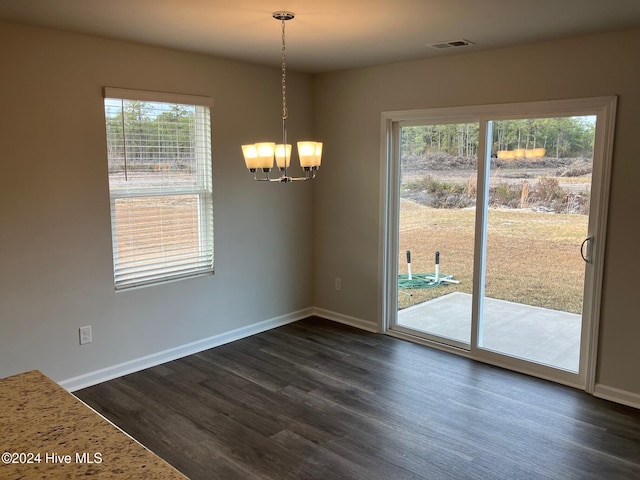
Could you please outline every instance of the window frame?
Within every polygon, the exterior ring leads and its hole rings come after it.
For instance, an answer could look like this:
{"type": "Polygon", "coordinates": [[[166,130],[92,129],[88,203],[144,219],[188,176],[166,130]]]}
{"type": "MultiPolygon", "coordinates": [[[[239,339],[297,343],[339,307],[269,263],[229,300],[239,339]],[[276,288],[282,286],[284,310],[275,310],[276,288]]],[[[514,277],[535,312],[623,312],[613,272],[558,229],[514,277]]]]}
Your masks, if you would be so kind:
{"type": "MultiPolygon", "coordinates": [[[[214,99],[204,96],[135,90],[112,87],[103,87],[105,133],[108,137],[106,100],[153,102],[195,107],[195,121],[194,144],[202,147],[196,149],[196,177],[197,181],[195,186],[166,186],[153,188],[136,186],[113,189],[110,176],[108,177],[109,186],[114,282],[115,291],[120,291],[201,276],[214,274],[214,266],[213,164],[212,153],[211,111],[214,99]],[[119,199],[126,199],[192,195],[197,197],[198,233],[200,259],[207,258],[206,267],[198,267],[194,261],[190,269],[188,261],[181,265],[188,268],[181,269],[165,267],[166,271],[153,274],[149,273],[142,275],[133,273],[128,275],[119,274],[119,256],[117,236],[116,203],[119,199]]],[[[109,161],[109,152],[107,147],[107,161],[109,161]]]]}

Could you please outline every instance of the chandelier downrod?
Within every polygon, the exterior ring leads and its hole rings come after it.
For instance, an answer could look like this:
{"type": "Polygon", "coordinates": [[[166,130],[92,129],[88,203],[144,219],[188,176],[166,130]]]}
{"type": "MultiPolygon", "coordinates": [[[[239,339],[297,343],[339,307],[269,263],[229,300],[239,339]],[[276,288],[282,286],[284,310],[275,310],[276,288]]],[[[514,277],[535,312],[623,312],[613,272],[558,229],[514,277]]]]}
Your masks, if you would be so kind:
{"type": "MultiPolygon", "coordinates": [[[[281,78],[282,100],[282,145],[287,145],[287,136],[286,123],[288,116],[288,111],[286,101],[286,49],[285,26],[285,22],[294,18],[293,13],[283,12],[275,12],[272,17],[281,20],[281,32],[282,30],[281,39],[282,43],[281,52],[281,78]]],[[[288,162],[284,162],[283,177],[288,178],[288,162]]]]}

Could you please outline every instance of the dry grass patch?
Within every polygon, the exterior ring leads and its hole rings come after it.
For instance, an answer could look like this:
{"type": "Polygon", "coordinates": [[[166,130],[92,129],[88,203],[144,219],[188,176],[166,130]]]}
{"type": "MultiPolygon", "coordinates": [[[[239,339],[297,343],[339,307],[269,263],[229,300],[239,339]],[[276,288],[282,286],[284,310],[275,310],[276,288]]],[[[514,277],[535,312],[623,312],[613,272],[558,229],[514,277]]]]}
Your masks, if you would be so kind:
{"type": "MultiPolygon", "coordinates": [[[[522,210],[489,209],[487,257],[486,293],[489,297],[576,313],[582,312],[584,263],[580,256],[580,245],[586,235],[588,217],[584,215],[573,215],[542,213],[522,210]]],[[[401,200],[400,231],[399,273],[407,273],[405,251],[412,250],[412,272],[417,273],[434,272],[434,252],[440,251],[440,272],[454,275],[460,284],[420,290],[402,290],[399,294],[399,309],[456,291],[471,293],[472,284],[475,219],[475,209],[438,209],[421,205],[408,200],[401,200]]]]}

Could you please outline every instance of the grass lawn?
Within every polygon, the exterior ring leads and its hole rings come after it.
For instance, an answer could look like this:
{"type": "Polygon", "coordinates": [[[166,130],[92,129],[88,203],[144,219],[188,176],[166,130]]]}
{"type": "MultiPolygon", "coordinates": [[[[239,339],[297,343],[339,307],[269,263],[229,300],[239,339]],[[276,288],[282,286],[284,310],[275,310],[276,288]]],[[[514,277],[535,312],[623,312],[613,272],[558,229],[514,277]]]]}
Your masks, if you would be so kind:
{"type": "MultiPolygon", "coordinates": [[[[489,209],[486,278],[486,293],[488,297],[576,313],[582,312],[583,282],[585,265],[580,255],[580,246],[587,234],[588,215],[576,215],[545,213],[516,209],[489,209]]],[[[462,283],[427,289],[401,290],[399,294],[399,308],[403,308],[456,291],[472,293],[473,254],[474,248],[475,209],[443,209],[424,206],[404,198],[401,202],[400,230],[399,273],[407,273],[405,251],[411,250],[413,273],[434,272],[435,252],[440,251],[440,272],[452,275],[462,283]]]]}

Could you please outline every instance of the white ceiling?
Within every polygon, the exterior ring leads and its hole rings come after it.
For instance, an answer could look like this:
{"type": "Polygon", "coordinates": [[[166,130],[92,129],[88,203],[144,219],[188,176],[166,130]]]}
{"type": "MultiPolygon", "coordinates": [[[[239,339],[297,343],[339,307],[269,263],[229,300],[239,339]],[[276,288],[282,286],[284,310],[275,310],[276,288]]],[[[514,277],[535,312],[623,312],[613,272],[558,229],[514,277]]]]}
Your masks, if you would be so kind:
{"type": "Polygon", "coordinates": [[[296,14],[296,18],[286,23],[287,63],[291,69],[313,72],[336,70],[493,48],[640,26],[640,0],[179,0],[0,0],[0,19],[198,52],[269,65],[278,65],[280,58],[280,23],[270,16],[275,11],[286,10],[296,14]],[[476,46],[438,50],[427,45],[462,38],[475,42],[476,46]]]}

